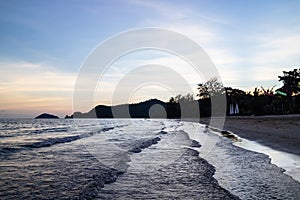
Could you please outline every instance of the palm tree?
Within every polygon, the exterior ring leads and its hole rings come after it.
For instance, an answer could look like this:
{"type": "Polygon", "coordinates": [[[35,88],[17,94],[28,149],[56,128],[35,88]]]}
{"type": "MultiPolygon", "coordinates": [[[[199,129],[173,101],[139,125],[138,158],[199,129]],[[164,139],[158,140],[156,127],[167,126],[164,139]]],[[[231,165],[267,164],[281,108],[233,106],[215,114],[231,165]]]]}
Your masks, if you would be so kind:
{"type": "Polygon", "coordinates": [[[254,97],[256,97],[260,95],[261,95],[261,90],[256,87],[255,88],[253,92],[254,97]]]}

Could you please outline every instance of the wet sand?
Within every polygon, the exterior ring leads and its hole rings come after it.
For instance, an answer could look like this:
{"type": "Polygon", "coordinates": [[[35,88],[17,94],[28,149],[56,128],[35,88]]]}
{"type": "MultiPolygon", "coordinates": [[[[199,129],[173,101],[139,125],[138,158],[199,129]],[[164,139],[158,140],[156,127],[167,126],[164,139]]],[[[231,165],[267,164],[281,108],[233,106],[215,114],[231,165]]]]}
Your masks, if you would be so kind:
{"type": "MultiPolygon", "coordinates": [[[[300,115],[285,115],[275,116],[236,116],[226,117],[223,129],[234,133],[243,138],[254,141],[277,150],[295,154],[300,156],[300,115]]],[[[199,123],[205,124],[209,124],[211,118],[201,118],[199,123]]]]}

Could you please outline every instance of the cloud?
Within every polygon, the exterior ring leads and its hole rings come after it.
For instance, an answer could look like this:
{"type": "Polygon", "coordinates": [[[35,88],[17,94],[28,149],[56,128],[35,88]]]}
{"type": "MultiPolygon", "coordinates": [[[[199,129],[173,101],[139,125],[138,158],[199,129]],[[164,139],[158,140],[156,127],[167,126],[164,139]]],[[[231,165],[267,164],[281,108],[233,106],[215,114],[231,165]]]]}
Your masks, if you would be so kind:
{"type": "Polygon", "coordinates": [[[288,17],[279,13],[269,13],[267,18],[248,19],[241,15],[235,17],[242,17],[239,19],[230,18],[231,15],[225,15],[225,12],[219,12],[220,16],[212,16],[203,14],[205,11],[201,9],[200,3],[193,7],[182,5],[174,5],[163,2],[160,3],[155,1],[148,2],[140,1],[131,1],[143,6],[151,8],[157,13],[155,17],[151,17],[147,19],[143,18],[139,24],[150,26],[156,26],[177,31],[189,37],[198,43],[207,53],[211,58],[215,64],[225,85],[239,87],[242,89],[263,85],[267,86],[280,85],[277,77],[281,74],[283,70],[290,70],[294,67],[298,66],[300,62],[300,44],[299,27],[295,21],[291,13],[289,21],[283,24],[280,17],[288,17]],[[248,32],[243,29],[248,22],[254,23],[253,29],[246,29],[248,32]]]}
{"type": "Polygon", "coordinates": [[[146,1],[136,0],[132,0],[128,2],[137,6],[141,6],[145,8],[145,7],[152,10],[152,11],[156,12],[161,15],[163,15],[164,18],[181,19],[182,19],[186,17],[186,12],[187,8],[179,7],[175,6],[171,4],[167,4],[163,2],[159,1],[146,1]]]}
{"type": "Polygon", "coordinates": [[[280,36],[282,37],[271,36],[261,39],[260,44],[257,48],[258,48],[258,53],[257,51],[254,55],[253,62],[261,64],[276,63],[281,62],[281,63],[285,62],[285,63],[289,64],[296,61],[298,65],[300,58],[299,60],[300,46],[300,37],[297,33],[297,35],[287,34],[289,35],[280,36]]]}
{"type": "Polygon", "coordinates": [[[278,76],[282,74],[282,71],[287,71],[291,70],[299,65],[300,61],[300,36],[292,31],[288,32],[281,30],[277,27],[260,34],[253,35],[252,39],[253,39],[252,49],[247,56],[244,57],[241,63],[237,63],[240,67],[244,75],[242,77],[239,81],[241,85],[247,83],[248,83],[248,87],[260,86],[271,87],[275,85],[279,87],[283,84],[278,81],[278,76]]]}
{"type": "Polygon", "coordinates": [[[190,92],[195,92],[196,86],[201,78],[201,74],[197,74],[193,67],[183,60],[173,55],[153,53],[152,51],[140,51],[126,57],[126,56],[116,62],[107,70],[99,84],[96,93],[97,102],[103,101],[108,104],[117,104],[131,102],[131,100],[127,98],[129,94],[134,93],[135,90],[139,90],[138,93],[139,99],[143,96],[146,100],[155,97],[166,101],[173,94],[184,94],[190,92]],[[171,90],[165,93],[161,92],[166,90],[167,87],[171,90]],[[156,91],[151,91],[149,90],[154,87],[156,91]],[[192,88],[191,91],[186,89],[187,87],[192,88]],[[152,55],[146,59],[146,55],[152,55]],[[154,93],[158,95],[153,96],[154,93]],[[159,98],[159,94],[161,94],[159,98]]]}
{"type": "MultiPolygon", "coordinates": [[[[201,3],[197,6],[201,10],[196,10],[195,7],[187,6],[187,4],[181,5],[175,5],[170,3],[153,1],[143,1],[135,0],[130,2],[132,3],[153,9],[157,14],[153,16],[144,18],[138,23],[143,26],[151,26],[169,29],[185,35],[199,44],[212,60],[219,72],[222,79],[228,84],[233,80],[240,78],[239,74],[238,65],[243,59],[237,55],[235,47],[226,45],[228,39],[223,33],[220,27],[231,23],[226,17],[217,15],[211,16],[201,9],[201,3]]],[[[180,64],[169,60],[170,64],[174,67],[180,64]]],[[[197,83],[202,81],[201,79],[195,80],[195,75],[192,82],[197,83]]],[[[159,61],[156,58],[155,61],[159,61]]]]}
{"type": "Polygon", "coordinates": [[[22,110],[42,111],[51,109],[61,112],[71,111],[72,94],[76,75],[71,73],[62,72],[52,67],[45,65],[26,62],[0,62],[0,90],[1,100],[0,98],[1,105],[0,109],[21,111],[22,110]]]}
{"type": "MultiPolygon", "coordinates": [[[[224,24],[228,24],[228,21],[223,17],[217,16],[216,12],[214,15],[210,14],[207,13],[209,12],[201,12],[197,10],[192,6],[185,3],[186,4],[179,4],[175,5],[174,3],[168,3],[164,1],[151,1],[135,0],[131,0],[129,1],[125,1],[135,6],[141,6],[141,7],[150,9],[153,12],[157,12],[155,13],[157,14],[153,16],[159,15],[159,17],[158,18],[171,21],[175,21],[186,20],[190,18],[196,18],[203,21],[207,21],[213,23],[224,24]]],[[[201,5],[201,1],[200,3],[198,2],[199,5],[201,5]]]]}

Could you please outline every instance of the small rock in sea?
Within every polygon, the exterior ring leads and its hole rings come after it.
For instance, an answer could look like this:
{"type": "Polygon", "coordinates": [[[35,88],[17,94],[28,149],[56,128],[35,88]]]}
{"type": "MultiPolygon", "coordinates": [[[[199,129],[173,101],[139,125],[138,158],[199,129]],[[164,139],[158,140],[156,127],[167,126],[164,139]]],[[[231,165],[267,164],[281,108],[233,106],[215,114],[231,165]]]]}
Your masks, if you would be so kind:
{"type": "Polygon", "coordinates": [[[167,132],[165,131],[160,131],[159,134],[167,134],[167,132]]]}
{"type": "Polygon", "coordinates": [[[131,148],[130,152],[135,153],[140,153],[141,152],[141,148],[136,147],[132,149],[131,148]]]}
{"type": "Polygon", "coordinates": [[[201,146],[198,141],[192,140],[192,142],[190,146],[193,147],[198,147],[196,148],[200,147],[201,147],[201,146]]]}
{"type": "Polygon", "coordinates": [[[225,130],[221,131],[221,134],[225,137],[226,137],[230,139],[237,139],[234,135],[227,131],[223,131],[225,130]]]}
{"type": "Polygon", "coordinates": [[[145,140],[143,141],[138,144],[137,145],[137,146],[130,150],[129,151],[133,153],[140,153],[142,150],[143,149],[147,148],[152,145],[155,144],[159,143],[157,142],[161,140],[159,137],[156,137],[151,139],[145,140]]]}

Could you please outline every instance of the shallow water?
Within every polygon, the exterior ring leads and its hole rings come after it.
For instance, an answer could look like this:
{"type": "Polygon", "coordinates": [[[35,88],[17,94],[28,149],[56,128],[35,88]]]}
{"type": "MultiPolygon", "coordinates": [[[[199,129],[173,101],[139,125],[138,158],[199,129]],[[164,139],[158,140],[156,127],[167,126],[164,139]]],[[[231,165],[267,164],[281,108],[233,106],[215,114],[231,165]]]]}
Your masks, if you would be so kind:
{"type": "Polygon", "coordinates": [[[234,142],[233,144],[239,147],[252,151],[265,154],[269,156],[271,160],[271,163],[274,164],[279,167],[283,168],[285,171],[284,173],[291,176],[294,179],[299,182],[300,182],[300,157],[297,155],[277,150],[265,146],[258,143],[254,141],[250,141],[246,139],[242,138],[239,142],[234,142]]]}
{"type": "Polygon", "coordinates": [[[103,199],[145,198],[162,199],[230,199],[238,197],[242,199],[294,199],[299,196],[300,187],[298,182],[283,173],[283,170],[270,163],[270,159],[266,155],[249,151],[232,145],[232,141],[218,136],[203,126],[198,124],[173,120],[146,120],[142,119],[130,120],[49,120],[0,120],[0,174],[0,199],[47,199],[51,198],[70,199],[98,198],[103,199]],[[202,146],[197,148],[197,142],[192,142],[190,138],[198,141],[202,146]]]}
{"type": "Polygon", "coordinates": [[[216,171],[214,176],[218,181],[221,186],[243,199],[298,199],[300,196],[300,184],[284,173],[284,170],[271,163],[271,159],[267,155],[247,150],[234,145],[232,140],[220,136],[220,134],[210,130],[206,130],[206,135],[200,132],[196,134],[192,131],[199,126],[205,126],[192,123],[186,123],[186,132],[190,131],[189,136],[201,143],[203,148],[199,148],[200,157],[202,157],[215,167],[216,171]],[[216,142],[212,149],[211,143],[206,143],[204,139],[207,137],[216,142]]]}

